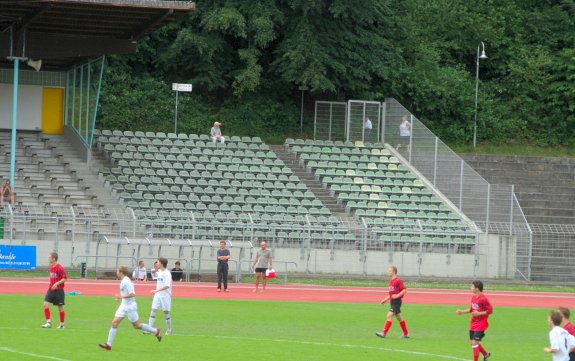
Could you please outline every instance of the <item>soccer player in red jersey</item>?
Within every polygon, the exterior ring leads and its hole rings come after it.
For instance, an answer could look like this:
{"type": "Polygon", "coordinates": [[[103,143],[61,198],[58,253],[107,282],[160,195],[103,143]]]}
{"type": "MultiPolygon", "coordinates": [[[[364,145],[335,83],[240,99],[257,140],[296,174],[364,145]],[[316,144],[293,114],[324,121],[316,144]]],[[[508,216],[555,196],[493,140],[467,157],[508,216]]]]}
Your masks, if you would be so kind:
{"type": "MultiPolygon", "coordinates": [[[[575,325],[569,321],[570,316],[570,312],[569,308],[565,307],[559,307],[558,310],[561,314],[563,319],[562,322],[562,326],[560,327],[564,328],[567,332],[573,336],[575,336],[575,325]]],[[[571,349],[569,353],[570,361],[575,361],[575,349],[571,349]]]]}
{"type": "Polygon", "coordinates": [[[472,282],[471,289],[473,293],[471,301],[471,305],[469,309],[457,310],[455,314],[460,315],[470,313],[472,314],[470,329],[469,333],[470,337],[470,343],[473,350],[473,360],[478,361],[480,352],[483,356],[483,360],[485,361],[489,360],[491,354],[484,349],[480,342],[485,335],[485,332],[488,328],[488,318],[493,312],[492,306],[487,298],[483,293],[483,283],[477,280],[472,282]]]}
{"type": "Polygon", "coordinates": [[[395,315],[403,332],[402,338],[409,338],[409,334],[406,325],[406,323],[401,314],[402,299],[407,292],[407,289],[401,279],[397,275],[397,267],[392,266],[388,268],[388,275],[390,276],[389,291],[389,295],[381,301],[382,305],[389,301],[391,307],[387,314],[387,319],[384,327],[381,332],[376,332],[376,336],[383,338],[385,338],[392,324],[392,317],[395,315]]]}
{"type": "Polygon", "coordinates": [[[51,328],[52,324],[50,313],[50,303],[57,306],[59,310],[60,324],[57,329],[63,329],[65,316],[64,307],[65,301],[64,284],[67,279],[67,275],[63,266],[58,263],[58,255],[55,251],[48,255],[48,259],[50,266],[50,285],[44,300],[44,311],[46,322],[42,327],[45,328],[51,328]]]}

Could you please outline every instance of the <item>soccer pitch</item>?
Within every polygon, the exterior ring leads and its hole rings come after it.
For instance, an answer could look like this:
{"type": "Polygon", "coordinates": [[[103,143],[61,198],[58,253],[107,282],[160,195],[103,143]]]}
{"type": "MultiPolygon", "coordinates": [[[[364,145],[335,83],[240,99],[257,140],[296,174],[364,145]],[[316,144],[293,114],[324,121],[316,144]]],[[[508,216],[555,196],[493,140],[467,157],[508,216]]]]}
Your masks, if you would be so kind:
{"type": "MultiPolygon", "coordinates": [[[[0,324],[0,360],[54,360],[58,361],[111,360],[249,360],[378,360],[394,361],[405,360],[472,360],[468,338],[469,316],[455,316],[455,306],[404,305],[402,309],[410,331],[411,339],[400,339],[401,332],[396,320],[386,339],[378,339],[374,334],[383,325],[388,307],[375,304],[345,303],[316,303],[269,301],[209,300],[202,299],[174,298],[172,314],[174,335],[164,337],[159,344],[154,338],[133,329],[128,320],[124,320],[118,329],[118,335],[111,351],[100,350],[97,344],[106,341],[111,320],[118,304],[113,297],[91,297],[83,296],[67,297],[66,329],[43,329],[42,296],[1,295],[3,312],[0,324]]],[[[495,308],[484,344],[493,355],[491,360],[545,360],[551,357],[541,352],[548,342],[547,309],[519,308],[495,308]]],[[[147,322],[151,304],[151,297],[139,297],[138,308],[141,320],[147,322]]],[[[162,315],[158,314],[156,326],[165,329],[165,322],[162,315]]],[[[57,309],[52,307],[52,315],[57,317],[57,309]]]]}
{"type": "MultiPolygon", "coordinates": [[[[42,296],[0,295],[3,313],[0,322],[0,360],[53,360],[57,361],[118,360],[126,361],[159,360],[327,360],[397,361],[402,360],[472,360],[472,353],[468,341],[469,316],[456,316],[454,306],[403,305],[402,309],[412,339],[400,339],[401,331],[396,319],[386,339],[375,338],[374,332],[379,331],[384,323],[388,306],[359,303],[319,303],[263,301],[217,300],[174,298],[172,314],[174,334],[166,337],[159,343],[153,338],[133,329],[127,319],[122,321],[112,351],[100,350],[97,345],[106,341],[110,323],[118,304],[113,297],[89,297],[82,295],[66,298],[66,329],[43,329],[42,296]]],[[[483,345],[493,354],[491,360],[551,360],[550,356],[541,352],[548,342],[547,309],[495,307],[483,345]]],[[[138,308],[141,321],[147,322],[151,304],[151,297],[139,297],[138,308]]],[[[158,313],[156,326],[165,329],[165,324],[162,314],[158,313]]],[[[57,319],[57,308],[52,308],[53,319],[57,319]]]]}

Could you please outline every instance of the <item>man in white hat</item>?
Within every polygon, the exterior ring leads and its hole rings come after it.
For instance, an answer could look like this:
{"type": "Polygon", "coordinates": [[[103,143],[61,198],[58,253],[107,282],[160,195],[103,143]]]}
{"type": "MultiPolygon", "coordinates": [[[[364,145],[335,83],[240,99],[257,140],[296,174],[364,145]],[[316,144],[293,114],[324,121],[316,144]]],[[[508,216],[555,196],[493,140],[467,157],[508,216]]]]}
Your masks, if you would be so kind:
{"type": "Polygon", "coordinates": [[[220,127],[221,123],[217,122],[216,121],[211,129],[211,138],[215,145],[219,140],[221,143],[225,143],[225,139],[222,134],[220,127]]]}

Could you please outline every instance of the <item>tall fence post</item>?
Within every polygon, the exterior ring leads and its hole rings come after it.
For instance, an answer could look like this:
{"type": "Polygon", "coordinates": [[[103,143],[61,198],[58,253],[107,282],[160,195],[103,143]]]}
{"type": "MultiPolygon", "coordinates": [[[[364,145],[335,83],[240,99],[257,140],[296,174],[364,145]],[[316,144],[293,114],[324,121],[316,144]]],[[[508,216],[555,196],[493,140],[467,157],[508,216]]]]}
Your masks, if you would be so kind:
{"type": "Polygon", "coordinates": [[[511,236],[513,233],[513,224],[514,198],[514,185],[511,185],[511,193],[510,216],[510,220],[509,235],[511,236]]]}
{"type": "MultiPolygon", "coordinates": [[[[317,140],[317,117],[318,111],[317,106],[318,108],[318,104],[319,103],[315,102],[314,120],[314,140],[317,140]]],[[[331,127],[331,119],[330,121],[330,129],[331,127]]],[[[331,108],[330,109],[331,111],[331,108]]]]}
{"type": "Polygon", "coordinates": [[[413,114],[410,114],[411,132],[409,139],[409,147],[408,160],[411,165],[412,162],[413,142],[413,138],[414,132],[413,123],[414,118],[413,114]]]}
{"type": "Polygon", "coordinates": [[[435,137],[434,159],[433,174],[433,183],[434,187],[436,184],[437,176],[437,172],[438,154],[438,137],[435,137]]]}
{"type": "MultiPolygon", "coordinates": [[[[331,103],[328,105],[330,106],[329,117],[329,127],[328,140],[331,140],[332,132],[333,113],[333,104],[331,103]]],[[[315,138],[315,133],[314,134],[314,140],[315,138]]],[[[317,107],[317,102],[316,104],[316,109],[317,107]]],[[[316,111],[317,113],[317,108],[316,111]]],[[[313,131],[315,132],[315,130],[313,131]]]]}
{"type": "Polygon", "coordinates": [[[381,123],[380,127],[381,127],[380,133],[380,137],[379,141],[382,143],[385,143],[385,139],[386,121],[386,103],[385,101],[381,103],[381,123]]]}
{"type": "Polygon", "coordinates": [[[490,213],[490,207],[491,185],[489,182],[487,185],[487,191],[486,210],[486,222],[485,220],[486,226],[486,233],[489,233],[489,229],[490,213]]]}
{"type": "Polygon", "coordinates": [[[463,189],[463,179],[464,167],[465,163],[463,159],[460,162],[460,183],[459,202],[459,209],[462,210],[463,189]]]}

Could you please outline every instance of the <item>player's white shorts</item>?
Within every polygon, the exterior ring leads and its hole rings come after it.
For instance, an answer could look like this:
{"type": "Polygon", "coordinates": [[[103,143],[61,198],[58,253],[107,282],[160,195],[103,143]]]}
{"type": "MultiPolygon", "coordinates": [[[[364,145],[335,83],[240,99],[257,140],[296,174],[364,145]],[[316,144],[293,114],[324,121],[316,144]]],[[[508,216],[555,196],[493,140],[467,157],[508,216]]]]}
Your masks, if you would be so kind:
{"type": "Polygon", "coordinates": [[[160,309],[164,311],[170,311],[171,309],[171,297],[169,296],[165,296],[157,292],[154,296],[152,305],[152,309],[160,309]]]}
{"type": "Polygon", "coordinates": [[[139,316],[137,310],[137,305],[129,306],[125,307],[122,303],[118,308],[116,312],[115,317],[123,317],[121,318],[127,317],[129,321],[133,323],[139,320],[139,316]]]}

